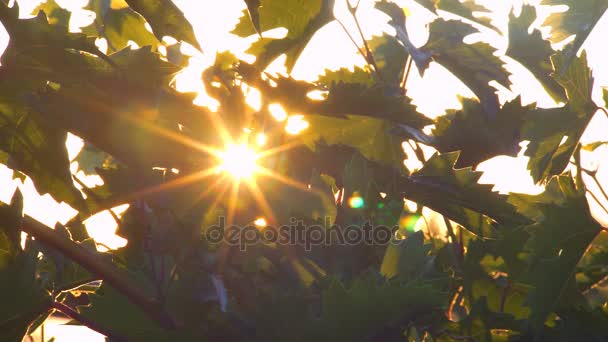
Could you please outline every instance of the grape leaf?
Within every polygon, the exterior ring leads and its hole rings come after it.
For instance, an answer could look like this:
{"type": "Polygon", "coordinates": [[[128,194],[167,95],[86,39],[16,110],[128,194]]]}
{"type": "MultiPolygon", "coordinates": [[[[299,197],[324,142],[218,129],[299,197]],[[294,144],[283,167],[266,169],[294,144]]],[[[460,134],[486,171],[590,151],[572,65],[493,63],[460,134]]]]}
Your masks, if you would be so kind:
{"type": "Polygon", "coordinates": [[[477,4],[475,0],[414,0],[418,3],[435,14],[438,9],[453,13],[466,19],[496,31],[498,30],[491,22],[490,18],[486,16],[478,17],[474,15],[474,12],[480,12],[484,14],[488,14],[487,10],[484,6],[477,4]]]}
{"type": "Polygon", "coordinates": [[[377,66],[384,82],[391,85],[399,86],[404,76],[408,54],[400,45],[398,41],[393,37],[384,33],[382,36],[374,36],[367,42],[373,54],[377,66]]]}
{"type": "Polygon", "coordinates": [[[418,273],[422,272],[429,259],[428,253],[431,249],[430,244],[424,244],[424,235],[422,231],[419,231],[402,240],[397,240],[393,238],[386,248],[380,269],[380,273],[388,279],[398,276],[401,279],[412,279],[418,273]]]}
{"type": "Polygon", "coordinates": [[[535,28],[531,34],[528,30],[537,17],[536,8],[530,5],[523,5],[520,17],[515,17],[512,10],[509,19],[509,45],[506,54],[513,58],[527,68],[541,83],[550,96],[556,101],[561,101],[565,100],[565,90],[550,76],[553,71],[550,57],[555,52],[548,41],[543,39],[541,31],[535,28]]]}
{"type": "Polygon", "coordinates": [[[531,314],[529,318],[530,327],[537,335],[541,331],[547,317],[550,313],[564,305],[579,306],[582,300],[582,296],[576,287],[574,276],[576,267],[589,245],[601,230],[601,226],[591,216],[582,184],[576,184],[569,173],[552,179],[547,186],[546,192],[538,196],[524,195],[519,195],[518,209],[522,209],[535,223],[527,227],[531,237],[525,247],[531,252],[530,265],[526,279],[533,288],[528,294],[527,303],[531,310],[531,314]]]}
{"type": "Polygon", "coordinates": [[[257,68],[248,64],[240,63],[237,69],[238,73],[251,85],[259,89],[268,100],[278,102],[289,112],[294,112],[306,115],[322,115],[331,117],[344,118],[348,115],[356,115],[388,120],[417,128],[421,128],[432,123],[431,119],[416,111],[416,107],[411,104],[411,100],[401,94],[395,93],[394,88],[389,85],[379,85],[370,87],[359,83],[332,82],[329,88],[324,100],[313,100],[306,96],[310,91],[324,89],[304,81],[298,81],[288,77],[273,77],[272,81],[277,84],[272,84],[268,81],[263,80],[257,68]],[[378,108],[384,109],[380,112],[378,108]]]}
{"type": "Polygon", "coordinates": [[[49,294],[41,288],[40,284],[35,278],[36,255],[22,253],[16,256],[14,260],[7,266],[0,268],[0,279],[9,280],[0,282],[0,301],[2,304],[0,307],[0,338],[5,341],[21,341],[26,333],[30,324],[36,320],[38,316],[43,315],[49,310],[50,300],[49,294]]]}
{"type": "Polygon", "coordinates": [[[44,12],[39,12],[37,16],[29,19],[19,19],[19,9],[17,3],[11,8],[0,2],[0,20],[6,29],[10,37],[9,44],[1,59],[2,66],[18,67],[18,71],[29,74],[33,72],[49,72],[49,64],[55,63],[60,64],[75,60],[73,51],[80,52],[88,52],[108,62],[107,57],[94,44],[95,39],[79,33],[69,33],[66,27],[59,25],[50,25],[44,12]]]}
{"type": "Polygon", "coordinates": [[[341,68],[337,70],[333,71],[326,69],[324,74],[319,76],[316,82],[317,83],[326,87],[330,87],[334,83],[340,82],[349,83],[355,83],[364,84],[369,86],[373,85],[374,80],[372,74],[366,70],[360,67],[355,66],[353,71],[348,68],[341,68]]]}
{"type": "Polygon", "coordinates": [[[186,42],[200,50],[202,50],[195,36],[192,26],[187,20],[179,8],[170,0],[125,0],[132,9],[142,15],[150,25],[154,34],[160,42],[164,36],[170,36],[176,39],[186,42]]]}
{"type": "Polygon", "coordinates": [[[507,202],[507,197],[492,191],[492,185],[477,183],[482,173],[477,171],[473,171],[469,168],[457,169],[453,168],[458,157],[458,152],[436,154],[427,161],[422,169],[401,181],[401,187],[405,197],[429,207],[463,226],[474,234],[482,237],[495,238],[500,235],[496,228],[494,221],[501,225],[515,225],[528,222],[525,218],[517,214],[514,207],[507,202]]]}
{"type": "MultiPolygon", "coordinates": [[[[288,72],[292,69],[301,53],[315,33],[326,24],[333,20],[333,7],[335,0],[314,0],[303,2],[296,0],[262,0],[259,8],[260,26],[259,31],[263,32],[269,30],[282,27],[288,30],[286,37],[281,39],[261,38],[250,46],[247,52],[256,56],[256,65],[263,69],[276,58],[283,53],[287,53],[286,65],[288,72]]],[[[239,22],[231,32],[241,37],[247,37],[258,32],[245,10],[239,22]]]]}
{"type": "Polygon", "coordinates": [[[560,52],[552,57],[554,69],[554,77],[558,83],[564,87],[568,100],[567,104],[562,108],[538,109],[530,114],[522,129],[522,138],[530,141],[525,154],[530,157],[528,168],[531,172],[533,179],[536,183],[548,180],[551,176],[560,174],[566,167],[580,139],[597,108],[591,97],[591,92],[593,85],[593,78],[590,70],[587,65],[585,52],[568,64],[566,52],[560,52]]]}
{"type": "Polygon", "coordinates": [[[407,324],[407,322],[445,305],[447,298],[441,290],[433,287],[428,283],[421,281],[402,282],[396,281],[383,282],[377,280],[372,274],[359,277],[348,287],[336,280],[331,281],[328,288],[322,293],[322,314],[317,324],[311,324],[313,328],[305,340],[345,341],[364,340],[372,340],[394,325],[400,327],[407,324]],[[335,329],[346,326],[350,329],[335,329]]]}
{"type": "Polygon", "coordinates": [[[54,25],[58,25],[68,27],[71,15],[71,12],[58,5],[55,0],[46,0],[46,1],[38,5],[34,10],[32,14],[36,15],[39,11],[43,11],[46,14],[49,24],[54,25]]]}
{"type": "Polygon", "coordinates": [[[57,201],[63,201],[71,205],[75,208],[83,208],[84,201],[79,191],[74,186],[69,167],[69,162],[65,143],[67,136],[66,131],[54,127],[44,120],[40,114],[25,107],[0,101],[0,149],[11,155],[10,162],[7,166],[24,173],[32,179],[38,192],[42,194],[50,193],[57,201]]]}
{"type": "Polygon", "coordinates": [[[576,35],[574,42],[568,49],[567,54],[567,64],[575,56],[597,23],[608,8],[608,0],[591,0],[587,1],[567,0],[544,0],[540,4],[553,6],[562,5],[566,5],[570,8],[565,12],[553,13],[549,15],[542,26],[548,26],[552,27],[550,40],[555,43],[560,42],[573,35],[576,35]]]}
{"type": "Polygon", "coordinates": [[[430,53],[435,61],[445,67],[463,82],[479,99],[490,118],[494,118],[500,106],[495,91],[488,83],[493,80],[508,88],[510,85],[509,74],[504,68],[502,61],[494,55],[497,50],[485,43],[479,42],[472,44],[463,44],[463,39],[468,35],[477,31],[473,27],[460,21],[438,19],[431,23],[429,40],[420,50],[430,53]]]}
{"type": "Polygon", "coordinates": [[[262,32],[260,24],[259,8],[261,4],[261,0],[245,0],[251,21],[251,22],[255,29],[257,33],[261,36],[262,32]]]}
{"type": "Polygon", "coordinates": [[[309,115],[304,118],[310,123],[310,128],[299,135],[298,138],[311,148],[314,149],[315,145],[319,140],[331,145],[336,144],[341,144],[357,148],[368,159],[390,165],[400,169],[403,168],[403,161],[405,156],[399,138],[387,133],[393,126],[388,121],[373,118],[357,116],[348,116],[346,119],[334,118],[316,115],[309,115]]]}
{"type": "Polygon", "coordinates": [[[128,7],[116,9],[111,7],[108,0],[91,0],[86,8],[95,12],[95,20],[88,26],[82,28],[83,32],[88,35],[103,37],[107,39],[109,51],[115,52],[121,50],[126,47],[129,41],[133,41],[140,46],[152,46],[152,50],[156,50],[160,44],[159,40],[149,31],[145,27],[146,21],[142,16],[128,7]]]}
{"type": "Polygon", "coordinates": [[[461,151],[456,167],[474,166],[486,160],[499,155],[517,156],[519,151],[520,131],[527,113],[532,109],[533,105],[521,106],[521,100],[518,98],[504,104],[497,114],[495,120],[489,120],[478,101],[469,99],[462,99],[463,109],[457,111],[453,110],[448,111],[446,115],[439,117],[433,131],[434,140],[431,144],[441,152],[461,151]]]}

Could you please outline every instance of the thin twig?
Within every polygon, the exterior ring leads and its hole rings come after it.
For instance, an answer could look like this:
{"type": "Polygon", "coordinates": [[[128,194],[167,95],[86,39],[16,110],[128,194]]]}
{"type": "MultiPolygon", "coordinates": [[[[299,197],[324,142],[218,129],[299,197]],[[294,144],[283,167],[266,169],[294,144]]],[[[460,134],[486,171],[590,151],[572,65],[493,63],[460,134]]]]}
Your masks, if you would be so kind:
{"type": "Polygon", "coordinates": [[[363,42],[364,47],[366,52],[366,59],[375,69],[379,79],[382,81],[382,76],[378,67],[376,63],[373,55],[365,38],[358,20],[356,13],[359,3],[359,1],[355,7],[351,7],[347,0],[346,0],[349,7],[350,12],[355,22],[358,31],[363,42]]]}
{"type": "Polygon", "coordinates": [[[51,304],[51,308],[52,308],[79,322],[87,327],[92,330],[118,341],[127,341],[127,339],[120,335],[106,328],[102,327],[92,320],[84,316],[70,307],[64,304],[59,302],[53,301],[51,304]]]}
{"type": "Polygon", "coordinates": [[[598,107],[597,110],[599,110],[603,112],[606,116],[608,119],[608,111],[606,109],[602,107],[598,107]]]}
{"type": "Polygon", "coordinates": [[[596,172],[593,172],[589,170],[582,168],[581,167],[582,172],[586,173],[587,175],[591,177],[598,187],[600,191],[606,200],[608,200],[608,194],[603,187],[597,178],[597,176],[596,172]]]}
{"type": "MultiPolygon", "coordinates": [[[[366,56],[364,51],[360,48],[346,27],[339,19],[335,19],[349,38],[358,51],[369,65],[369,62],[366,56]]],[[[376,72],[377,72],[377,70],[373,70],[376,72]]],[[[371,64],[370,67],[371,65],[373,69],[373,67],[371,64]]]]}
{"type": "Polygon", "coordinates": [[[605,212],[606,213],[608,214],[608,209],[598,198],[593,192],[589,191],[587,191],[591,196],[605,212]]]}
{"type": "Polygon", "coordinates": [[[412,66],[413,59],[412,59],[411,55],[408,55],[405,72],[403,78],[401,82],[401,87],[403,91],[403,93],[404,97],[407,93],[407,89],[406,87],[409,76],[412,66]]]}

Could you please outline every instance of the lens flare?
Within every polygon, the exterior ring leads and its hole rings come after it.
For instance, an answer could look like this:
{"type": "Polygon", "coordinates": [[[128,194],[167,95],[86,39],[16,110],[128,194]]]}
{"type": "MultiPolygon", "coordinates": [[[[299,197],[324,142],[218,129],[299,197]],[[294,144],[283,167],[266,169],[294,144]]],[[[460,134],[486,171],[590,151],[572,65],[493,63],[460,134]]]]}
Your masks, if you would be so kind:
{"type": "Polygon", "coordinates": [[[257,163],[258,156],[256,152],[245,144],[241,144],[237,145],[229,145],[225,151],[220,154],[221,160],[220,171],[229,173],[232,176],[237,179],[247,178],[251,178],[258,168],[257,163]]]}
{"type": "Polygon", "coordinates": [[[363,198],[356,193],[355,193],[348,199],[348,203],[349,207],[356,209],[359,209],[364,207],[365,206],[365,202],[363,198]]]}
{"type": "Polygon", "coordinates": [[[255,219],[254,223],[256,227],[263,228],[267,226],[268,225],[266,219],[262,217],[255,219]]]}

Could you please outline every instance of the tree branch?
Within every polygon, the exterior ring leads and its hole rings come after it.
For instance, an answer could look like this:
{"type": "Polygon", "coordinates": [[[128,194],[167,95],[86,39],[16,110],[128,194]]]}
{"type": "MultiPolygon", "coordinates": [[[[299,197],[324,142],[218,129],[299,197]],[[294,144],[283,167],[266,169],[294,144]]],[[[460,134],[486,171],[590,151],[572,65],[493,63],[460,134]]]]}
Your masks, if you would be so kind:
{"type": "Polygon", "coordinates": [[[52,229],[26,215],[23,219],[22,230],[42,243],[57,250],[66,256],[106,282],[128,298],[131,302],[139,307],[151,318],[158,322],[166,329],[175,329],[177,325],[175,321],[160,305],[156,299],[150,298],[144,294],[141,287],[133,281],[126,273],[109,262],[99,258],[86,249],[67,238],[57,233],[52,229]]]}
{"type": "Polygon", "coordinates": [[[70,307],[62,303],[53,301],[50,307],[81,323],[90,329],[108,337],[113,338],[111,339],[120,342],[127,341],[127,339],[120,335],[100,326],[96,323],[88,318],[79,313],[70,307]]]}

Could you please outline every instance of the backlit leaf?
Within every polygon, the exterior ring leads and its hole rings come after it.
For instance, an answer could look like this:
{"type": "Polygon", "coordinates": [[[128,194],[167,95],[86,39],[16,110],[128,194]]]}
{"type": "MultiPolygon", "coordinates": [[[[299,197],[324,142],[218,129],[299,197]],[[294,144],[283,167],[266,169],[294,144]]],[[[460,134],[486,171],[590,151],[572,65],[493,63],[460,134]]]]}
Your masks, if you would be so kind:
{"type": "Polygon", "coordinates": [[[523,127],[522,138],[530,141],[525,154],[530,157],[528,168],[531,172],[533,179],[536,183],[548,180],[551,176],[560,174],[566,167],[580,139],[597,108],[591,97],[591,91],[593,83],[593,78],[587,64],[585,52],[567,65],[567,57],[564,52],[560,52],[552,57],[555,72],[553,77],[566,91],[568,102],[564,107],[545,109],[538,109],[530,114],[523,127]]]}
{"type": "Polygon", "coordinates": [[[142,15],[150,25],[155,36],[160,40],[165,36],[170,36],[178,40],[181,40],[201,50],[200,46],[194,34],[192,26],[178,7],[170,0],[125,0],[132,9],[142,15]]]}
{"type": "Polygon", "coordinates": [[[545,89],[555,101],[561,101],[565,99],[565,91],[551,76],[553,69],[550,57],[554,52],[549,42],[543,39],[540,30],[536,29],[530,34],[528,30],[537,17],[536,8],[530,5],[523,5],[521,13],[519,17],[515,17],[512,11],[509,18],[509,45],[506,54],[516,60],[528,69],[541,83],[545,89]]]}
{"type": "MultiPolygon", "coordinates": [[[[256,56],[256,65],[263,69],[282,53],[287,53],[286,65],[288,70],[292,69],[301,53],[315,33],[326,24],[333,20],[333,10],[334,0],[312,0],[303,2],[299,0],[262,0],[258,11],[260,19],[260,31],[264,32],[276,28],[284,28],[288,30],[286,37],[281,39],[267,38],[261,38],[246,51],[256,56]]],[[[245,10],[238,24],[233,29],[232,33],[242,37],[246,37],[256,33],[256,29],[248,14],[245,10]]]]}

